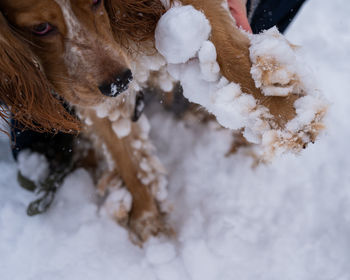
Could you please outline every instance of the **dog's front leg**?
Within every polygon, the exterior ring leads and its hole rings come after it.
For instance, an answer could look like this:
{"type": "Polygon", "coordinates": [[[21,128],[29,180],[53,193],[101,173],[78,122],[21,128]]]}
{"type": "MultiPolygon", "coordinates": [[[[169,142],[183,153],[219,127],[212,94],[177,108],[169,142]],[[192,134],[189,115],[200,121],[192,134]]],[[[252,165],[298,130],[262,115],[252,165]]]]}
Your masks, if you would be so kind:
{"type": "MultiPolygon", "coordinates": [[[[114,122],[107,117],[102,118],[97,116],[95,110],[85,110],[83,114],[88,120],[90,133],[98,144],[99,147],[104,146],[106,155],[115,165],[115,171],[110,171],[120,177],[130,193],[132,197],[132,207],[126,225],[136,238],[134,241],[143,243],[150,235],[155,235],[166,230],[164,223],[164,215],[160,208],[160,203],[165,199],[166,193],[166,186],[165,171],[156,157],[152,155],[153,147],[148,140],[149,126],[146,117],[142,116],[138,122],[131,122],[130,118],[125,118],[121,116],[114,122]]],[[[111,178],[107,180],[101,180],[108,182],[111,178]]]]}
{"type": "Polygon", "coordinates": [[[233,19],[229,12],[223,5],[223,0],[180,0],[185,5],[192,5],[197,9],[203,12],[210,22],[212,29],[210,40],[214,43],[217,53],[217,59],[223,76],[229,80],[239,84],[245,93],[253,95],[258,104],[262,105],[268,108],[271,115],[273,115],[273,120],[278,126],[283,127],[287,122],[295,117],[296,113],[293,103],[301,96],[297,95],[290,95],[286,97],[272,96],[265,96],[256,86],[251,74],[251,70],[252,64],[250,60],[250,54],[249,49],[250,45],[250,41],[247,35],[237,28],[233,19]]]}

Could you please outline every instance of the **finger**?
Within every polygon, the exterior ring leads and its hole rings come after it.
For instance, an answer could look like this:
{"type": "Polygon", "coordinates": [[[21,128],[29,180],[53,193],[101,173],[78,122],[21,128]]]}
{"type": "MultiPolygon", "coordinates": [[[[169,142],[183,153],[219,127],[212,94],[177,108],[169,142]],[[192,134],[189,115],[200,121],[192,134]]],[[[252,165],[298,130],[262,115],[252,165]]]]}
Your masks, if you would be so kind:
{"type": "Polygon", "coordinates": [[[252,33],[252,30],[248,21],[246,7],[244,3],[246,2],[241,0],[228,0],[228,4],[230,11],[232,15],[236,21],[236,25],[241,28],[250,33],[252,33]]]}
{"type": "Polygon", "coordinates": [[[245,14],[242,13],[237,11],[238,10],[232,9],[230,8],[231,13],[233,17],[234,17],[236,21],[236,25],[241,28],[250,33],[252,33],[252,30],[247,18],[245,14]]]}

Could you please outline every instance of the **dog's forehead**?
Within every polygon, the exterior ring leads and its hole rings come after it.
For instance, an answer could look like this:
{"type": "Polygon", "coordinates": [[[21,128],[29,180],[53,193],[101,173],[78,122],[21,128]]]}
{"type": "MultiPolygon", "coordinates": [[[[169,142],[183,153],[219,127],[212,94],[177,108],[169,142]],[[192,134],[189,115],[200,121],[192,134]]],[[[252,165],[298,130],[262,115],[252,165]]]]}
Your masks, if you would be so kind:
{"type": "Polygon", "coordinates": [[[72,6],[71,0],[54,0],[58,5],[60,8],[64,18],[68,33],[67,36],[71,39],[75,36],[77,32],[79,32],[81,28],[80,25],[79,21],[73,11],[72,6]]]}
{"type": "Polygon", "coordinates": [[[54,0],[15,0],[17,1],[9,0],[2,0],[0,1],[0,5],[4,10],[5,11],[10,10],[16,12],[26,12],[30,11],[34,9],[37,11],[41,11],[37,9],[45,9],[58,8],[58,7],[54,0]]]}
{"type": "MultiPolygon", "coordinates": [[[[14,8],[23,9],[29,9],[30,7],[43,6],[51,6],[58,1],[54,0],[15,0],[17,1],[11,0],[1,0],[0,2],[0,6],[10,7],[14,8]]],[[[81,5],[85,3],[87,4],[91,2],[91,0],[64,0],[59,2],[64,2],[71,5],[75,6],[76,5],[81,5]]]]}
{"type": "Polygon", "coordinates": [[[63,13],[70,9],[73,10],[77,8],[86,6],[90,5],[92,0],[15,0],[17,1],[9,0],[1,0],[0,3],[1,10],[6,14],[8,13],[15,14],[24,14],[31,13],[35,12],[36,14],[59,13],[63,13]]]}
{"type": "Polygon", "coordinates": [[[88,4],[93,1],[91,0],[51,0],[58,4],[61,9],[63,9],[69,7],[83,6],[85,4],[89,5],[88,4]]]}

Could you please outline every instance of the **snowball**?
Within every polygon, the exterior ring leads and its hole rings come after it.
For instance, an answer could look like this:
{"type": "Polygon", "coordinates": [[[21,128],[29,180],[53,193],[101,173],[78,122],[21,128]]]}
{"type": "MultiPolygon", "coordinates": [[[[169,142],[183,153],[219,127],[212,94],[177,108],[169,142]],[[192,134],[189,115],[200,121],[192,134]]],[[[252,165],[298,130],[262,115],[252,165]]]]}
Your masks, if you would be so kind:
{"type": "Polygon", "coordinates": [[[102,146],[102,150],[104,157],[105,157],[108,169],[108,170],[113,171],[115,168],[115,163],[113,158],[110,152],[105,143],[103,143],[102,146]]]}
{"type": "Polygon", "coordinates": [[[144,158],[143,158],[140,163],[140,166],[141,170],[145,171],[146,172],[151,172],[152,170],[152,168],[148,161],[148,159],[144,158]]]}
{"type": "Polygon", "coordinates": [[[104,204],[104,207],[106,211],[109,215],[118,219],[124,218],[131,209],[132,205],[132,197],[131,195],[126,188],[111,188],[108,196],[104,204]]]}
{"type": "Polygon", "coordinates": [[[121,119],[120,119],[113,123],[112,126],[113,130],[118,137],[119,138],[123,138],[129,135],[131,131],[131,122],[129,119],[125,118],[121,119]]]}
{"type": "Polygon", "coordinates": [[[209,22],[204,15],[204,14],[190,6],[173,7],[163,15],[159,21],[155,32],[156,46],[157,50],[164,56],[169,63],[183,63],[194,57],[203,44],[203,42],[207,40],[211,31],[211,27],[209,22]]]}
{"type": "Polygon", "coordinates": [[[158,72],[159,71],[165,66],[166,62],[163,56],[158,53],[157,53],[153,55],[139,55],[135,57],[131,64],[131,68],[134,76],[134,81],[131,86],[132,86],[135,91],[137,91],[141,90],[141,88],[137,88],[137,83],[138,83],[142,84],[147,83],[148,80],[150,76],[151,72],[157,71],[158,72]],[[136,80],[137,82],[136,84],[135,82],[136,80]]]}
{"type": "Polygon", "coordinates": [[[297,116],[292,120],[288,122],[286,126],[288,130],[296,132],[303,128],[307,124],[311,123],[316,117],[317,113],[327,110],[327,102],[322,97],[318,96],[314,96],[310,95],[311,96],[305,96],[300,98],[296,101],[294,105],[296,109],[297,116]]]}
{"type": "Polygon", "coordinates": [[[211,82],[214,82],[218,80],[220,76],[220,68],[217,62],[216,61],[214,62],[200,63],[200,67],[202,76],[204,80],[211,82]]]}
{"type": "Polygon", "coordinates": [[[211,41],[204,41],[199,51],[198,56],[200,63],[209,63],[216,62],[217,56],[216,49],[214,45],[211,41]]]}
{"type": "Polygon", "coordinates": [[[109,120],[113,122],[117,121],[121,114],[120,110],[116,109],[118,110],[115,110],[111,113],[108,115],[109,120]]]}
{"type": "Polygon", "coordinates": [[[168,196],[168,189],[167,191],[168,182],[167,178],[164,176],[160,176],[158,179],[158,185],[157,183],[155,194],[157,201],[165,201],[168,196]]]}
{"type": "Polygon", "coordinates": [[[27,178],[36,183],[40,182],[46,178],[49,172],[49,164],[45,156],[36,152],[33,152],[29,150],[24,150],[19,153],[18,158],[18,168],[22,175],[27,178]]]}
{"type": "Polygon", "coordinates": [[[241,94],[241,89],[239,85],[234,83],[230,83],[217,91],[215,95],[215,102],[218,103],[226,103],[231,102],[241,94]]]}
{"type": "Polygon", "coordinates": [[[210,81],[217,81],[219,77],[220,68],[217,62],[209,64],[201,64],[201,71],[203,76],[205,80],[210,81]]]}
{"type": "Polygon", "coordinates": [[[209,82],[215,82],[219,79],[220,75],[220,69],[219,65],[216,61],[216,49],[213,43],[209,41],[205,41],[202,46],[198,53],[198,56],[203,79],[209,82]]]}
{"type": "Polygon", "coordinates": [[[145,115],[142,115],[138,121],[139,122],[137,122],[141,130],[144,135],[148,135],[150,131],[151,127],[149,122],[145,115]]]}
{"type": "Polygon", "coordinates": [[[183,64],[179,65],[168,68],[171,75],[172,75],[174,71],[176,76],[177,74],[182,86],[184,96],[190,101],[201,105],[205,108],[208,108],[210,105],[210,93],[214,90],[215,84],[204,80],[201,77],[201,72],[198,60],[190,60],[187,64],[183,64]]]}
{"type": "Polygon", "coordinates": [[[134,149],[139,150],[142,148],[142,142],[139,140],[133,140],[135,141],[131,142],[131,145],[134,149]]]}
{"type": "Polygon", "coordinates": [[[108,105],[107,103],[103,103],[99,104],[99,105],[95,107],[96,114],[98,118],[103,118],[107,117],[109,112],[108,105]]]}

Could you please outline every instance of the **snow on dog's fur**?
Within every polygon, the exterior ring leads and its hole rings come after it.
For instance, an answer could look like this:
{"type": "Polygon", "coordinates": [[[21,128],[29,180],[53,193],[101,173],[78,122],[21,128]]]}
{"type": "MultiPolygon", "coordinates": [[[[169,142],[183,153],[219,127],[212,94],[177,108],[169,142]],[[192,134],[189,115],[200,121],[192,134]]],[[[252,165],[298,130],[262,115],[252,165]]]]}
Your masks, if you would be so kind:
{"type": "MultiPolygon", "coordinates": [[[[177,29],[166,29],[157,34],[163,43],[176,37],[171,45],[179,48],[173,61],[158,47],[163,56],[155,49],[154,33],[159,19],[167,11],[160,0],[100,0],[82,1],[60,0],[32,0],[26,1],[0,0],[2,26],[0,34],[1,98],[7,105],[13,116],[30,128],[46,131],[59,130],[70,132],[80,130],[94,142],[97,158],[105,158],[106,165],[97,169],[99,191],[103,193],[108,190],[112,193],[106,204],[116,203],[110,212],[115,219],[128,228],[137,242],[145,241],[150,235],[171,231],[165,222],[166,207],[163,203],[166,198],[166,187],[165,170],[154,154],[154,148],[148,138],[150,128],[146,117],[142,116],[137,122],[132,122],[136,106],[135,101],[143,87],[158,84],[164,91],[170,91],[173,81],[180,80],[185,94],[189,99],[202,105],[215,115],[220,123],[232,129],[245,128],[244,134],[248,140],[264,143],[265,150],[275,150],[279,146],[297,151],[317,136],[325,108],[322,103],[316,104],[298,76],[278,56],[274,57],[259,52],[264,47],[253,48],[260,45],[236,27],[232,18],[219,0],[184,0],[176,4],[185,5],[178,15],[185,20],[199,19],[196,26],[203,31],[189,36],[183,29],[184,41],[179,40],[177,29]],[[78,120],[66,113],[60,101],[52,96],[53,91],[76,109],[78,120]],[[189,40],[199,44],[191,49],[189,40]],[[198,42],[197,34],[203,35],[198,42]]],[[[162,24],[170,13],[182,8],[170,8],[173,1],[166,1],[169,11],[161,21],[158,30],[162,30],[162,24]]],[[[191,24],[179,23],[179,27],[184,27],[191,31],[191,24]]]]}
{"type": "MultiPolygon", "coordinates": [[[[225,127],[232,129],[241,129],[245,138],[252,143],[259,144],[257,151],[265,161],[271,159],[274,155],[287,151],[298,152],[310,142],[314,142],[319,131],[323,128],[322,120],[327,108],[327,104],[313,83],[313,77],[307,72],[296,47],[292,45],[274,28],[257,35],[248,35],[242,31],[239,35],[243,38],[249,39],[249,51],[252,64],[250,74],[246,76],[255,82],[255,88],[246,86],[237,76],[228,81],[226,76],[221,73],[217,61],[216,45],[220,48],[220,44],[214,44],[209,40],[215,40],[214,33],[217,29],[210,24],[203,14],[191,6],[176,6],[169,10],[161,19],[156,30],[156,45],[159,52],[163,54],[168,63],[168,71],[175,79],[180,80],[184,90],[184,94],[190,101],[201,105],[216,117],[219,123],[225,127]],[[255,92],[259,89],[260,93],[255,92]]],[[[241,73],[251,68],[244,69],[245,64],[239,64],[241,73]]],[[[223,61],[221,67],[225,67],[230,61],[223,61]]]]}

